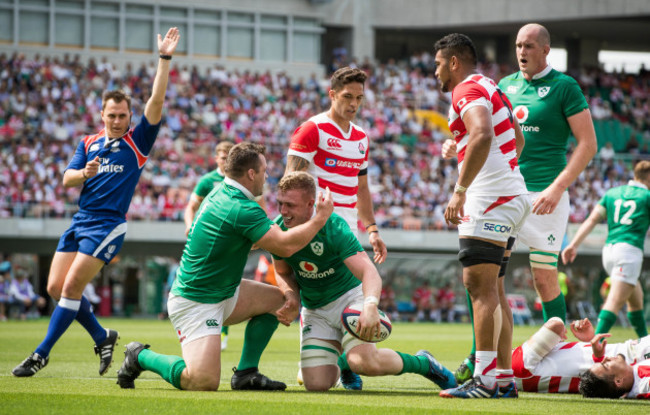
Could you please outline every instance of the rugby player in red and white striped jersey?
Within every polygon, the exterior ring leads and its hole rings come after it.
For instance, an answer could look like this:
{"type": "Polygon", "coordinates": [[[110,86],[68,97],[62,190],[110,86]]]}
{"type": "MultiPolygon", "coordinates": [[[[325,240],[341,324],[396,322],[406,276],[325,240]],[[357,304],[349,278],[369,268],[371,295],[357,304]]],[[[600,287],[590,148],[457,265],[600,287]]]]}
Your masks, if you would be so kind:
{"type": "Polygon", "coordinates": [[[316,178],[319,189],[330,188],[335,208],[334,212],[343,217],[356,235],[358,231],[357,214],[369,234],[369,241],[373,248],[375,263],[383,263],[387,253],[386,247],[380,236],[375,221],[367,174],[369,147],[369,138],[363,129],[352,122],[361,106],[364,96],[364,86],[367,76],[361,69],[345,67],[336,71],[332,76],[329,94],[331,106],[328,111],[314,116],[297,128],[292,137],[288,153],[285,175],[293,171],[306,171],[316,178]]]}
{"type": "Polygon", "coordinates": [[[459,177],[445,212],[446,223],[458,225],[460,250],[459,259],[463,267],[463,281],[470,294],[474,313],[474,324],[476,343],[476,363],[473,377],[461,386],[443,391],[439,395],[449,398],[514,398],[518,396],[511,365],[512,331],[512,314],[505,296],[503,277],[515,236],[531,209],[531,202],[516,160],[524,144],[524,138],[512,113],[511,105],[492,80],[476,73],[477,55],[473,43],[467,36],[455,33],[444,37],[435,44],[436,75],[444,92],[452,91],[452,103],[449,113],[449,127],[455,139],[454,143],[459,167],[459,177]]]}
{"type": "Polygon", "coordinates": [[[512,365],[519,390],[527,392],[552,393],[579,393],[580,375],[586,372],[596,364],[621,355],[628,364],[634,365],[647,359],[650,354],[650,336],[628,340],[622,343],[608,343],[605,339],[609,334],[595,335],[593,326],[587,318],[571,322],[571,331],[579,341],[567,342],[566,327],[561,319],[554,317],[549,320],[527,341],[512,351],[512,365]]]}

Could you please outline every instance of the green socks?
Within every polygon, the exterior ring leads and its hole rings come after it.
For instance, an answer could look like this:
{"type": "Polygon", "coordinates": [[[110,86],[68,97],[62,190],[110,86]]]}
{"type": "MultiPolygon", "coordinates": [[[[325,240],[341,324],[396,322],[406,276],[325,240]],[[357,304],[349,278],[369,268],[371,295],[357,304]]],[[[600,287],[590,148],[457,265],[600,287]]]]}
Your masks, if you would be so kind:
{"type": "Polygon", "coordinates": [[[227,336],[229,332],[229,326],[223,326],[221,332],[223,334],[227,336]]]}
{"type": "Polygon", "coordinates": [[[627,314],[628,320],[635,330],[636,334],[640,338],[648,335],[646,324],[643,312],[643,310],[636,310],[638,311],[628,312],[627,314]]]}
{"type": "Polygon", "coordinates": [[[468,307],[468,314],[470,321],[472,324],[472,333],[473,341],[472,345],[471,354],[475,354],[476,352],[476,341],[474,329],[473,308],[470,295],[468,291],[466,289],[466,296],[468,307]]]}
{"type": "Polygon", "coordinates": [[[341,371],[348,370],[350,370],[350,368],[348,364],[347,359],[345,352],[339,356],[337,363],[338,366],[341,371]]]}
{"type": "Polygon", "coordinates": [[[602,309],[600,312],[598,317],[598,321],[595,333],[597,334],[604,333],[609,333],[611,328],[615,323],[617,319],[617,315],[607,310],[602,309]]]}
{"type": "Polygon", "coordinates": [[[181,357],[170,355],[165,355],[159,354],[148,349],[143,349],[138,356],[138,363],[142,369],[151,371],[158,374],[160,376],[166,381],[178,389],[181,389],[181,375],[186,366],[185,362],[181,357]]]}
{"type": "Polygon", "coordinates": [[[267,313],[253,317],[248,323],[245,330],[245,335],[241,358],[236,370],[243,370],[258,367],[261,356],[264,350],[268,344],[279,323],[275,316],[267,313]]]}
{"type": "Polygon", "coordinates": [[[566,320],[566,304],[564,296],[561,292],[558,297],[550,301],[542,303],[543,313],[543,318],[544,322],[548,321],[551,317],[559,317],[564,323],[566,320]]]}
{"type": "Polygon", "coordinates": [[[429,374],[430,366],[429,361],[426,356],[416,356],[399,352],[395,352],[399,355],[403,362],[403,367],[401,371],[398,375],[405,373],[414,373],[426,376],[429,374]]]}

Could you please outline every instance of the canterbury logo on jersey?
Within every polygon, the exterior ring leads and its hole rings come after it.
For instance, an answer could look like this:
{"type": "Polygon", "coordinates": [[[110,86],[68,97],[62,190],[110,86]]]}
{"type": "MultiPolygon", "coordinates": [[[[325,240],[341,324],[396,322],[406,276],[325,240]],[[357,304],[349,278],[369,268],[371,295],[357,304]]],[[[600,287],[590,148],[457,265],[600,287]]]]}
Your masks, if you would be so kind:
{"type": "Polygon", "coordinates": [[[341,146],[340,140],[334,138],[330,138],[327,140],[327,144],[330,149],[342,149],[342,144],[341,146]]]}
{"type": "Polygon", "coordinates": [[[210,319],[206,320],[206,326],[209,327],[217,327],[219,326],[219,322],[215,319],[210,319]]]}

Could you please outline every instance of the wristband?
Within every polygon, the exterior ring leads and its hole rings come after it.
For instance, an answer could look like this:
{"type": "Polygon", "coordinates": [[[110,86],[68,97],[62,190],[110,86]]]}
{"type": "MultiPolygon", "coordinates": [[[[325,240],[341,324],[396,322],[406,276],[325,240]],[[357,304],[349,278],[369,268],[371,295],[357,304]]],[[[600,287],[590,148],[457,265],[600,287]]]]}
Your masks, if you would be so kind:
{"type": "Polygon", "coordinates": [[[375,222],[366,226],[366,230],[368,234],[375,232],[378,233],[378,227],[375,222]],[[372,230],[369,228],[373,227],[374,225],[374,230],[372,230]]]}
{"type": "Polygon", "coordinates": [[[378,305],[379,301],[377,297],[373,296],[369,296],[364,298],[364,305],[367,304],[371,304],[378,305]]]}
{"type": "Polygon", "coordinates": [[[159,58],[165,60],[170,60],[172,59],[172,55],[167,55],[161,54],[160,53],[159,58]]]}
{"type": "Polygon", "coordinates": [[[457,183],[456,182],[454,189],[454,193],[465,193],[467,189],[467,187],[462,186],[457,183]]]}

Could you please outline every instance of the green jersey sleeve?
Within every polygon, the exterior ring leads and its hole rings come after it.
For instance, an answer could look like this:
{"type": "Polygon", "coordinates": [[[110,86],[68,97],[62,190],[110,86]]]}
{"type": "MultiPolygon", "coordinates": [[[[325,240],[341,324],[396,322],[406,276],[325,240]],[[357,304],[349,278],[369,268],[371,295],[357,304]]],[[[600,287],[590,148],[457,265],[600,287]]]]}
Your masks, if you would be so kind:
{"type": "Polygon", "coordinates": [[[564,95],[562,101],[562,107],[565,117],[568,118],[587,108],[588,108],[588,103],[578,84],[574,79],[567,76],[563,79],[567,86],[563,89],[564,95]]]}
{"type": "Polygon", "coordinates": [[[265,235],[270,229],[273,223],[266,215],[263,209],[254,201],[248,201],[244,207],[240,210],[236,225],[240,233],[255,243],[265,235]]]}

